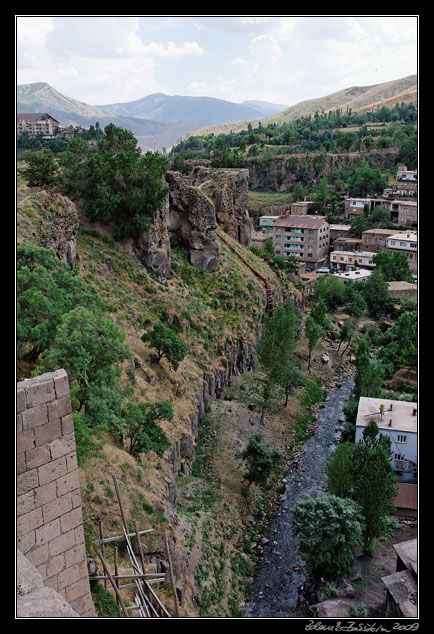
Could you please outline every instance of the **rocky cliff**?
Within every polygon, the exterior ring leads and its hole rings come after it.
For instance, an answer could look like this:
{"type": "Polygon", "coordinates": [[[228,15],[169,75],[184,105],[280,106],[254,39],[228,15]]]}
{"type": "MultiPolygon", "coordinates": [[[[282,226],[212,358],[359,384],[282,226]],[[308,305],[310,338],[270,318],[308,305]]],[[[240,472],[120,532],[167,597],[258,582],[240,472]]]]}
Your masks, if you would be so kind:
{"type": "Polygon", "coordinates": [[[248,170],[218,169],[200,166],[188,176],[172,171],[166,173],[165,180],[169,188],[169,193],[162,208],[155,217],[149,229],[140,236],[137,246],[147,266],[164,278],[169,275],[171,267],[170,247],[181,246],[188,251],[191,263],[203,270],[215,270],[219,262],[219,246],[216,234],[217,226],[221,226],[226,233],[244,245],[249,246],[252,228],[252,220],[249,216],[247,207],[248,187],[248,170]]]}

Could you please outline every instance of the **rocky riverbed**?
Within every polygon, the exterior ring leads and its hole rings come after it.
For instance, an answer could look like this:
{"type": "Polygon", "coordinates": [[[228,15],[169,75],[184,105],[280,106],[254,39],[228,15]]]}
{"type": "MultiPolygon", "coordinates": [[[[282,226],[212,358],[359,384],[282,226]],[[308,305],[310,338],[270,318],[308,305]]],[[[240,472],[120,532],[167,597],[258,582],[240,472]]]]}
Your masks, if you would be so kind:
{"type": "Polygon", "coordinates": [[[263,555],[259,561],[255,575],[251,597],[246,606],[246,617],[284,618],[301,616],[297,613],[297,589],[305,580],[304,562],[298,550],[291,526],[291,510],[298,500],[306,495],[314,496],[326,489],[326,469],[329,457],[339,441],[341,430],[345,423],[343,408],[350,396],[354,386],[353,377],[345,377],[335,387],[329,390],[324,406],[320,412],[316,431],[306,442],[299,454],[297,462],[291,466],[285,479],[286,489],[280,506],[275,516],[270,523],[266,532],[263,548],[263,555]]]}

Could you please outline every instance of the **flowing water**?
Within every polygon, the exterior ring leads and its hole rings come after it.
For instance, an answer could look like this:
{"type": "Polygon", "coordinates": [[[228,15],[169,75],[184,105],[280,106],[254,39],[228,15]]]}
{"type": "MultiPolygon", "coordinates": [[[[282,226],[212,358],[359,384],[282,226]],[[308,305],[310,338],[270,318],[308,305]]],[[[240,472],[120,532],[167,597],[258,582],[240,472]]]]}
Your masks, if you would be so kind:
{"type": "Polygon", "coordinates": [[[298,550],[291,526],[291,510],[298,500],[306,495],[316,496],[320,492],[326,491],[326,469],[329,457],[338,443],[345,418],[343,411],[343,407],[351,395],[354,385],[353,377],[341,379],[340,386],[329,390],[324,408],[320,412],[317,430],[304,444],[304,450],[296,468],[291,467],[286,477],[286,489],[279,509],[267,528],[266,537],[269,541],[264,547],[263,557],[259,562],[255,575],[251,596],[246,608],[246,617],[284,618],[301,616],[297,611],[297,589],[306,579],[303,567],[303,560],[298,550]]]}

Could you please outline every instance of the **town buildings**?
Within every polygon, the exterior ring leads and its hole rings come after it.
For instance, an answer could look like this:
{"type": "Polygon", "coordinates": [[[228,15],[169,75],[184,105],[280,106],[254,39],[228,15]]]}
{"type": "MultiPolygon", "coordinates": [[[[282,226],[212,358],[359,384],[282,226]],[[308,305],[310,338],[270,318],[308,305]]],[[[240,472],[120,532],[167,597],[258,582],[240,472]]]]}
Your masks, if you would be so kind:
{"type": "Polygon", "coordinates": [[[372,252],[339,251],[335,250],[330,253],[330,264],[333,270],[346,270],[350,268],[360,267],[365,268],[371,268],[375,267],[373,260],[373,256],[372,252]]]}
{"type": "Polygon", "coordinates": [[[310,201],[298,201],[300,202],[295,202],[291,204],[290,209],[290,214],[293,215],[298,216],[307,215],[308,211],[312,206],[312,202],[310,201]]]}
{"type": "Polygon", "coordinates": [[[417,300],[417,284],[404,281],[392,281],[388,283],[388,288],[390,295],[394,298],[398,299],[403,298],[407,298],[417,300]]]}
{"type": "Polygon", "coordinates": [[[394,229],[380,229],[374,228],[362,232],[362,242],[361,246],[363,251],[369,251],[375,253],[386,250],[387,245],[386,241],[388,237],[397,233],[394,229]]]}
{"type": "Polygon", "coordinates": [[[402,253],[407,257],[410,269],[413,273],[417,273],[417,233],[413,231],[408,231],[406,232],[400,232],[387,236],[386,241],[386,249],[389,251],[402,253]]]}
{"type": "Polygon", "coordinates": [[[358,282],[363,284],[369,278],[373,271],[366,269],[361,269],[357,270],[343,271],[332,274],[344,283],[350,281],[358,282]]]}
{"type": "Polygon", "coordinates": [[[283,257],[294,256],[299,260],[306,263],[306,266],[312,270],[319,268],[324,264],[328,255],[329,248],[330,232],[329,224],[325,218],[321,216],[291,216],[281,217],[276,220],[273,225],[273,244],[275,254],[283,257]]]}
{"type": "Polygon", "coordinates": [[[60,123],[50,115],[46,113],[19,113],[16,115],[17,119],[17,136],[21,135],[25,131],[32,135],[40,134],[47,135],[55,135],[55,128],[59,128],[60,123]]]}
{"type": "Polygon", "coordinates": [[[418,182],[417,175],[417,171],[408,170],[406,165],[398,165],[396,181],[392,188],[394,194],[406,197],[410,197],[417,196],[417,186],[418,182]]]}
{"type": "Polygon", "coordinates": [[[364,429],[371,419],[375,421],[381,434],[389,436],[391,440],[392,462],[399,482],[408,482],[413,483],[417,481],[417,458],[418,454],[417,435],[417,403],[413,402],[365,397],[360,397],[356,422],[355,443],[362,439],[364,429]]]}
{"type": "Polygon", "coordinates": [[[362,250],[362,239],[359,238],[341,237],[335,239],[333,243],[334,249],[338,251],[347,251],[356,252],[362,250]]]}

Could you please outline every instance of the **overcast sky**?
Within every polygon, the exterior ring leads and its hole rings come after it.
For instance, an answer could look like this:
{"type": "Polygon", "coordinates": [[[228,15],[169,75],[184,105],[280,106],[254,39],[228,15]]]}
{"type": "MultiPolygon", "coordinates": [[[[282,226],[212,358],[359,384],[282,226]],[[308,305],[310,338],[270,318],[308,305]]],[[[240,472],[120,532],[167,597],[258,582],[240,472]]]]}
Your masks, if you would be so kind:
{"type": "Polygon", "coordinates": [[[16,16],[17,84],[46,82],[63,94],[91,105],[101,105],[135,100],[156,92],[172,95],[207,96],[238,102],[251,99],[268,101],[289,106],[306,99],[321,97],[351,86],[365,86],[389,81],[417,73],[418,31],[418,16],[81,16],[16,16]]]}

